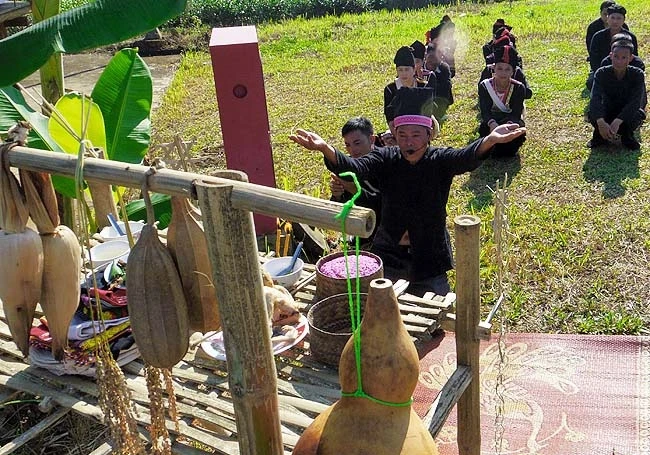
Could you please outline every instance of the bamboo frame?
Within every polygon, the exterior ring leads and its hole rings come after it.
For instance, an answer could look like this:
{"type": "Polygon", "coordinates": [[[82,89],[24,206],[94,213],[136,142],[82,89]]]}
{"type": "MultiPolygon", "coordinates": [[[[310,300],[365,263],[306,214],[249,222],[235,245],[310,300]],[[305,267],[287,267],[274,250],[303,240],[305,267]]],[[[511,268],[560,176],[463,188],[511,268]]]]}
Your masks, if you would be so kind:
{"type": "MultiPolygon", "coordinates": [[[[277,377],[266,318],[252,212],[282,217],[338,231],[341,225],[334,217],[341,210],[341,204],[248,183],[245,173],[227,170],[219,172],[217,177],[162,169],[148,179],[152,191],[199,199],[213,272],[213,282],[222,310],[221,314],[227,355],[228,377],[236,418],[240,455],[284,455],[279,417],[277,377]]],[[[440,397],[433,406],[432,424],[441,427],[454,404],[458,401],[458,442],[460,455],[480,455],[480,437],[479,364],[479,236],[480,220],[472,215],[455,218],[457,262],[457,318],[455,322],[458,368],[444,387],[440,397]]],[[[8,153],[10,166],[73,177],[77,159],[73,156],[17,146],[8,153]]],[[[144,173],[150,168],[143,166],[86,158],[83,176],[86,180],[139,188],[144,173]]],[[[374,228],[375,216],[371,210],[355,207],[348,216],[346,228],[349,234],[367,237],[374,228]]]]}

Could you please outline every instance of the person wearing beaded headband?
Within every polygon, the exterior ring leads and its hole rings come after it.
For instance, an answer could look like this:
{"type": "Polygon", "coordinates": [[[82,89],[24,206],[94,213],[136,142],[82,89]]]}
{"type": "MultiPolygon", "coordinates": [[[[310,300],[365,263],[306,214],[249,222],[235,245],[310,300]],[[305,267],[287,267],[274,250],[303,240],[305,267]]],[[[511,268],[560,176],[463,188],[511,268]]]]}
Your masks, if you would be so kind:
{"type": "MultiPolygon", "coordinates": [[[[525,123],[523,119],[524,101],[526,97],[526,89],[524,85],[512,78],[516,66],[517,52],[511,46],[505,46],[495,51],[494,60],[494,76],[479,83],[478,91],[481,120],[479,128],[479,135],[486,136],[501,124],[516,124],[523,127],[525,123]]],[[[493,155],[498,156],[514,156],[525,140],[525,133],[512,141],[496,146],[493,155]]]]}
{"type": "Polygon", "coordinates": [[[380,256],[384,264],[384,275],[391,279],[405,278],[410,281],[408,292],[418,296],[430,291],[443,296],[450,290],[446,272],[453,268],[452,252],[446,225],[446,207],[453,176],[476,169],[497,144],[513,141],[525,133],[525,129],[516,124],[505,124],[497,127],[488,135],[462,148],[434,147],[429,144],[435,136],[436,123],[431,114],[433,91],[427,88],[402,88],[398,92],[393,103],[395,111],[394,124],[398,146],[379,148],[359,159],[352,159],[326,142],[316,133],[299,129],[289,139],[309,150],[322,152],[327,169],[335,173],[352,171],[362,178],[371,175],[376,178],[382,195],[381,206],[381,219],[370,251],[380,256]]]}

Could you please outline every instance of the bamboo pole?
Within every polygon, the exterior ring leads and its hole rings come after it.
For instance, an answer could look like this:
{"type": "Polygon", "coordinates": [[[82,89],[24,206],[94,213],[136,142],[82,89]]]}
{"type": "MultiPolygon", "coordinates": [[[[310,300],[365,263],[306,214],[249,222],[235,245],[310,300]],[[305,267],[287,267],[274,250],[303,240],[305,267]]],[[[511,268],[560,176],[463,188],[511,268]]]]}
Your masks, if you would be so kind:
{"type": "MultiPolygon", "coordinates": [[[[148,179],[150,191],[197,199],[196,183],[200,181],[213,184],[232,184],[231,202],[234,208],[266,215],[280,217],[335,231],[341,230],[340,221],[334,218],[341,211],[342,205],[338,203],[255,184],[199,174],[165,169],[161,169],[148,179]]],[[[10,166],[71,177],[74,177],[77,158],[73,155],[17,146],[8,153],[10,166]]],[[[135,188],[139,188],[144,174],[149,168],[145,166],[95,158],[85,158],[84,163],[84,176],[86,180],[135,188]]],[[[376,217],[371,209],[354,206],[346,220],[346,230],[348,234],[367,238],[373,231],[376,217]]]]}
{"type": "Polygon", "coordinates": [[[457,299],[456,308],[457,317],[456,324],[456,339],[457,361],[458,366],[468,366],[471,371],[471,382],[459,400],[457,409],[458,419],[458,438],[459,455],[480,455],[481,449],[479,360],[479,339],[477,335],[477,331],[480,320],[479,242],[480,226],[480,220],[477,216],[462,215],[454,218],[456,245],[456,275],[457,279],[456,288],[457,299]]]}
{"type": "Polygon", "coordinates": [[[272,352],[267,311],[265,307],[252,213],[236,209],[231,201],[234,185],[209,183],[204,181],[196,185],[205,231],[220,311],[228,369],[228,379],[233,400],[237,425],[239,446],[241,455],[282,455],[283,451],[278,404],[276,368],[272,352]]]}

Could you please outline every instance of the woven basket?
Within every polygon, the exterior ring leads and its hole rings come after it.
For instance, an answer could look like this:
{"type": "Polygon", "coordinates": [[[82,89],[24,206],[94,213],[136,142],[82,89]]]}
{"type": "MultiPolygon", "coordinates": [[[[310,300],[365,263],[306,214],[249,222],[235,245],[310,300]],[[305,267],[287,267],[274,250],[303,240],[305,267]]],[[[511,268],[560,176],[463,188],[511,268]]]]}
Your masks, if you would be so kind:
{"type": "MultiPolygon", "coordinates": [[[[343,350],[352,333],[348,297],[347,293],[328,297],[318,302],[311,307],[307,316],[309,327],[310,351],[313,358],[330,366],[338,367],[340,357],[343,350]]],[[[361,314],[362,318],[367,296],[364,292],[361,296],[361,314]]]]}
{"type": "MultiPolygon", "coordinates": [[[[320,272],[322,265],[329,261],[337,258],[343,256],[343,252],[336,252],[323,257],[318,260],[315,267],[316,271],[316,284],[315,299],[318,301],[327,297],[343,293],[347,293],[347,280],[344,278],[333,278],[325,275],[320,272]]],[[[368,256],[374,258],[379,264],[379,269],[370,275],[360,277],[360,293],[368,293],[369,284],[372,280],[378,278],[383,278],[383,274],[384,270],[383,263],[380,257],[372,253],[365,251],[359,251],[360,256],[368,256]]],[[[351,277],[352,292],[356,293],[356,277],[351,277]]]]}

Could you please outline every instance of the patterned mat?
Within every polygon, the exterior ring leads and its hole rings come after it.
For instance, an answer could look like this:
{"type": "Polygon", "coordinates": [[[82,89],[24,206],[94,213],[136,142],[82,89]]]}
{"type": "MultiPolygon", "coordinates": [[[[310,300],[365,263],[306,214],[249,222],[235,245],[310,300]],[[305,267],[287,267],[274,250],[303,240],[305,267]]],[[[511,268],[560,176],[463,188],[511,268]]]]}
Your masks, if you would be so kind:
{"type": "MultiPolygon", "coordinates": [[[[513,334],[506,335],[502,352],[506,360],[501,363],[497,337],[481,344],[481,419],[482,455],[650,455],[650,337],[529,334],[513,334]],[[499,404],[504,412],[495,412],[499,404]]],[[[456,368],[455,335],[447,333],[426,346],[420,365],[420,379],[414,395],[414,409],[421,417],[425,414],[442,386],[456,368]]],[[[456,412],[452,411],[437,439],[442,455],[457,454],[456,435],[456,412]]]]}

